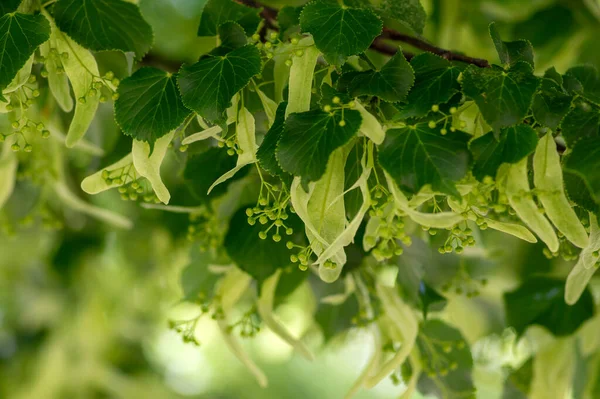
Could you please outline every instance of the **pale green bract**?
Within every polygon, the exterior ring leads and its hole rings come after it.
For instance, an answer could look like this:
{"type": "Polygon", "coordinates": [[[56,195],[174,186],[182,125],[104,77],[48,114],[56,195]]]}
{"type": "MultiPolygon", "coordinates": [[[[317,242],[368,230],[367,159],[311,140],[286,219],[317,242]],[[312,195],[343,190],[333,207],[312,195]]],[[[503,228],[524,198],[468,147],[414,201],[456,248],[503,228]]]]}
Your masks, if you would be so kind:
{"type": "Polygon", "coordinates": [[[245,166],[256,162],[257,160],[256,155],[257,147],[256,143],[255,120],[252,114],[245,107],[240,110],[238,118],[236,135],[239,147],[242,152],[238,157],[237,163],[235,168],[227,172],[216,180],[211,186],[208,191],[209,194],[217,185],[230,179],[241,169],[245,166]]]}
{"type": "Polygon", "coordinates": [[[355,100],[355,107],[360,113],[362,117],[362,123],[359,131],[365,136],[372,140],[375,144],[379,145],[382,144],[385,138],[385,130],[376,118],[371,113],[367,111],[361,103],[357,100],[355,100]]]}
{"type": "Polygon", "coordinates": [[[0,211],[13,192],[15,186],[18,161],[16,156],[10,149],[10,142],[6,141],[4,144],[0,153],[0,211]]]}
{"type": "Polygon", "coordinates": [[[110,185],[102,176],[103,170],[111,171],[131,166],[133,169],[133,157],[131,153],[115,163],[87,177],[82,181],[81,186],[83,191],[89,194],[97,194],[102,192],[131,182],[133,178],[130,178],[128,173],[120,184],[116,184],[112,179],[110,185]]]}
{"type": "Polygon", "coordinates": [[[70,148],[74,147],[83,137],[87,131],[94,117],[99,104],[99,94],[90,95],[90,90],[94,81],[94,77],[99,76],[99,70],[95,59],[91,52],[80,46],[67,36],[59,31],[55,24],[51,23],[52,29],[52,33],[56,38],[56,46],[60,54],[66,53],[67,57],[62,59],[63,68],[71,83],[77,102],[75,106],[75,112],[68,131],[66,139],[66,146],[70,148]]]}
{"type": "Polygon", "coordinates": [[[132,149],[132,158],[134,167],[140,176],[146,178],[150,183],[159,200],[165,204],[168,204],[170,200],[170,194],[163,182],[160,175],[160,168],[169,146],[174,136],[174,132],[172,132],[156,140],[153,151],[151,153],[150,145],[146,142],[134,139],[132,149]]]}
{"type": "Polygon", "coordinates": [[[600,228],[598,224],[597,218],[594,214],[590,213],[590,233],[588,245],[584,248],[580,254],[577,262],[567,277],[565,293],[565,302],[571,305],[578,301],[594,273],[597,271],[599,258],[597,255],[600,250],[600,228]]]}
{"type": "Polygon", "coordinates": [[[553,223],[559,231],[563,233],[572,243],[578,247],[583,248],[587,246],[588,238],[586,231],[566,197],[564,189],[562,172],[560,159],[552,133],[547,133],[539,142],[533,158],[534,178],[534,184],[537,190],[537,195],[541,202],[548,217],[553,223]]]}
{"type": "MultiPolygon", "coordinates": [[[[31,75],[31,72],[35,57],[35,55],[31,55],[31,56],[22,68],[18,72],[12,81],[2,92],[4,94],[8,94],[14,92],[26,84],[28,80],[31,75]]],[[[40,49],[47,44],[47,42],[41,46],[40,49]]]]}
{"type": "Polygon", "coordinates": [[[45,67],[48,74],[48,85],[53,96],[58,104],[64,112],[71,112],[73,108],[73,98],[71,97],[68,76],[64,73],[59,74],[57,68],[62,66],[62,62],[59,66],[56,57],[50,56],[51,43],[57,43],[57,31],[53,28],[49,41],[43,44],[40,48],[40,54],[46,58],[45,67]]]}
{"type": "Polygon", "coordinates": [[[303,48],[304,54],[302,57],[294,58],[293,63],[290,69],[289,80],[289,88],[288,103],[286,111],[286,119],[291,113],[307,112],[310,108],[311,93],[313,81],[314,72],[320,52],[315,48],[313,37],[306,37],[299,41],[299,48],[303,48]]]}

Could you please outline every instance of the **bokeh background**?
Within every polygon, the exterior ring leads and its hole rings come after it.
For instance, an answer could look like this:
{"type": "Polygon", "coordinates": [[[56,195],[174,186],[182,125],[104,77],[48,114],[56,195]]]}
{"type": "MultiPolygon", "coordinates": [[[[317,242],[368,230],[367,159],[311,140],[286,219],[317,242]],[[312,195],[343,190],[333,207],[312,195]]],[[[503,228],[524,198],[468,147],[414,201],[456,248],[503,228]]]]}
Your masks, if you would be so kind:
{"type": "MultiPolygon", "coordinates": [[[[225,347],[215,323],[209,318],[201,319],[195,332],[201,346],[182,343],[181,336],[168,328],[168,319],[184,319],[197,313],[196,305],[182,302],[181,273],[193,260],[194,246],[186,239],[187,217],[142,208],[120,200],[117,193],[111,192],[85,199],[131,216],[137,225],[132,231],[118,232],[65,208],[53,207],[50,198],[40,210],[38,198],[44,195],[36,184],[23,177],[0,217],[0,398],[20,399],[73,398],[187,398],[235,399],[306,398],[341,399],[364,367],[373,345],[364,330],[355,329],[323,345],[323,337],[310,317],[315,305],[307,286],[302,286],[276,312],[295,334],[304,334],[310,345],[318,349],[319,357],[313,364],[293,355],[289,347],[266,329],[244,344],[269,377],[269,387],[263,390],[225,347]]],[[[536,69],[539,74],[551,65],[561,72],[578,63],[590,63],[600,67],[600,4],[599,0],[422,0],[430,20],[423,36],[439,46],[498,62],[487,32],[489,22],[496,21],[504,37],[529,39],[536,50],[536,69]]],[[[503,367],[519,360],[528,349],[514,346],[514,333],[500,330],[502,311],[497,305],[502,291],[512,288],[520,275],[543,270],[562,275],[568,270],[563,263],[552,263],[541,256],[541,247],[526,245],[503,236],[488,235],[485,240],[493,260],[477,260],[477,267],[486,269],[491,283],[478,300],[451,297],[445,317],[469,329],[461,331],[473,345],[476,366],[475,379],[482,399],[501,398],[503,367]]],[[[147,62],[168,68],[195,60],[215,43],[195,35],[205,0],[139,0],[141,10],[155,30],[155,46],[147,62]]],[[[81,178],[123,156],[131,142],[117,131],[109,105],[101,108],[88,137],[106,150],[107,156],[98,159],[84,153],[69,154],[72,166],[69,177],[76,187],[81,178]]],[[[405,388],[388,380],[371,391],[361,391],[358,398],[397,398],[405,388]]],[[[104,53],[97,55],[102,67],[125,77],[128,67],[127,58],[120,54],[104,53]]],[[[177,173],[181,165],[178,155],[170,155],[166,169],[172,171],[170,187],[178,187],[177,173]]]]}

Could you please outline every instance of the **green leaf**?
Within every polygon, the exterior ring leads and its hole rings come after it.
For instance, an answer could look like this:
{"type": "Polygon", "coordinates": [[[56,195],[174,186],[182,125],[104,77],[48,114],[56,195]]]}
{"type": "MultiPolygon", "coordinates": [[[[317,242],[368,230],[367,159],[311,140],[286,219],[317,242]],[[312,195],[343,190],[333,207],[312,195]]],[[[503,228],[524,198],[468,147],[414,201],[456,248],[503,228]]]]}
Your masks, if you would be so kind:
{"type": "Polygon", "coordinates": [[[259,51],[254,45],[247,45],[222,55],[208,54],[200,59],[200,61],[190,66],[184,65],[179,73],[178,82],[184,104],[189,108],[195,111],[205,119],[214,122],[223,120],[226,109],[230,107],[232,97],[249,83],[251,78],[261,72],[261,60],[259,51]]]}
{"type": "Polygon", "coordinates": [[[257,152],[257,158],[260,164],[260,166],[272,175],[282,176],[286,173],[281,168],[276,157],[276,151],[279,140],[284,130],[285,116],[287,102],[281,102],[277,109],[274,123],[266,134],[257,152]]]}
{"type": "Polygon", "coordinates": [[[144,19],[137,5],[121,0],[60,0],[54,5],[53,13],[57,26],[79,44],[86,48],[94,51],[119,50],[126,52],[134,52],[139,60],[151,49],[153,39],[153,32],[151,27],[144,19]]]}
{"type": "MultiPolygon", "coordinates": [[[[589,212],[598,213],[600,210],[599,206],[589,189],[585,179],[580,174],[569,171],[565,166],[563,173],[565,188],[568,199],[589,212]]],[[[565,160],[565,165],[568,158],[566,155],[565,160]]]]}
{"type": "Polygon", "coordinates": [[[584,66],[579,66],[571,68],[567,71],[565,75],[576,79],[581,85],[581,90],[578,90],[580,95],[599,106],[600,104],[600,77],[596,68],[591,65],[586,65],[584,66]]]}
{"type": "Polygon", "coordinates": [[[386,139],[379,149],[379,163],[390,175],[400,188],[416,194],[425,185],[431,185],[432,190],[441,192],[458,197],[459,195],[454,183],[465,176],[469,168],[471,158],[468,149],[468,143],[470,136],[460,131],[450,132],[446,135],[441,135],[438,129],[429,128],[427,122],[405,127],[405,128],[387,130],[386,139]]]}
{"type": "Polygon", "coordinates": [[[200,200],[206,200],[218,197],[226,192],[228,185],[232,182],[241,178],[247,174],[248,168],[242,169],[229,180],[213,188],[209,196],[207,193],[210,187],[218,178],[236,166],[236,161],[235,157],[229,156],[225,150],[216,147],[212,147],[207,150],[188,159],[184,173],[184,178],[193,195],[200,200]]]}
{"type": "Polygon", "coordinates": [[[372,10],[342,6],[338,1],[324,0],[314,0],[305,6],[300,17],[300,24],[303,31],[312,34],[317,48],[323,53],[326,60],[331,64],[338,66],[343,65],[349,56],[360,54],[367,50],[373,41],[382,31],[382,22],[372,10]]]}
{"type": "Polygon", "coordinates": [[[343,303],[336,305],[324,303],[320,303],[315,314],[315,322],[319,325],[324,336],[324,341],[327,342],[339,334],[350,329],[353,325],[352,320],[359,314],[359,305],[355,295],[350,295],[343,303]]]}
{"type": "Polygon", "coordinates": [[[586,289],[577,303],[571,306],[567,305],[564,300],[565,285],[563,280],[544,277],[535,277],[526,281],[515,290],[504,294],[504,300],[507,324],[515,329],[518,335],[522,335],[530,325],[539,325],[545,327],[556,336],[567,336],[573,333],[587,320],[594,316],[594,301],[590,292],[586,289]]]}
{"type": "Polygon", "coordinates": [[[497,131],[502,128],[518,124],[526,117],[531,105],[533,96],[537,89],[539,81],[533,74],[533,70],[530,64],[521,61],[517,63],[507,71],[494,65],[490,68],[478,68],[471,65],[463,72],[462,88],[465,94],[475,100],[485,120],[497,131]]]}
{"type": "Polygon", "coordinates": [[[379,6],[375,8],[380,17],[386,21],[397,21],[411,29],[418,34],[422,34],[427,20],[427,15],[420,1],[421,0],[383,0],[379,6]]]}
{"type": "Polygon", "coordinates": [[[261,20],[259,16],[260,9],[248,7],[231,0],[209,0],[204,7],[202,14],[198,31],[198,36],[216,36],[219,30],[220,25],[226,22],[231,21],[236,22],[243,27],[248,36],[255,33],[261,20]]]}
{"type": "Polygon", "coordinates": [[[38,47],[49,39],[50,33],[50,26],[46,18],[40,14],[32,15],[17,13],[4,14],[0,19],[0,100],[3,100],[1,91],[9,85],[13,79],[34,53],[38,47]]]}
{"type": "Polygon", "coordinates": [[[276,155],[280,165],[283,170],[296,176],[300,176],[307,181],[317,181],[325,172],[329,158],[332,152],[349,141],[359,130],[362,120],[359,112],[355,110],[345,110],[342,117],[342,112],[338,110],[330,113],[317,109],[312,111],[291,114],[286,121],[277,149],[276,155]],[[344,126],[339,126],[342,120],[346,122],[344,126]]]}
{"type": "Polygon", "coordinates": [[[452,65],[449,61],[439,56],[429,53],[423,53],[414,57],[410,63],[415,73],[415,84],[408,95],[407,104],[402,110],[397,117],[402,119],[420,117],[429,113],[433,105],[438,105],[447,103],[454,95],[460,91],[460,85],[457,80],[460,73],[460,70],[452,65]]]}
{"type": "Polygon", "coordinates": [[[532,112],[537,122],[554,130],[558,127],[570,108],[572,97],[564,92],[561,86],[553,80],[548,78],[543,78],[540,89],[536,94],[532,106],[532,112]]]}
{"type": "Polygon", "coordinates": [[[115,103],[115,119],[125,134],[138,140],[148,142],[152,148],[156,140],[170,132],[179,126],[191,112],[183,104],[176,83],[176,76],[156,68],[144,67],[122,81],[118,89],[119,97],[115,103]]]}
{"type": "Polygon", "coordinates": [[[474,162],[473,173],[476,178],[481,181],[487,176],[494,178],[501,164],[506,163],[516,163],[535,151],[538,140],[538,136],[534,129],[527,125],[522,124],[514,127],[502,129],[498,140],[492,131],[474,140],[470,144],[470,149],[474,158],[474,162]]]}
{"type": "Polygon", "coordinates": [[[17,11],[18,8],[21,2],[21,0],[4,0],[0,2],[0,17],[5,15],[6,14],[11,13],[17,11]]]}
{"type": "Polygon", "coordinates": [[[415,80],[414,72],[410,65],[406,60],[402,52],[398,51],[379,71],[368,71],[356,74],[349,86],[349,92],[353,97],[366,95],[379,97],[382,100],[390,102],[398,102],[403,101],[406,97],[415,80]]]}
{"type": "Polygon", "coordinates": [[[583,101],[579,100],[571,110],[564,118],[561,124],[562,134],[568,146],[571,147],[575,145],[579,139],[591,137],[596,137],[600,135],[600,107],[594,105],[583,101]]]}
{"type": "MultiPolygon", "coordinates": [[[[228,231],[225,237],[223,244],[228,255],[237,265],[241,269],[247,273],[260,283],[273,274],[277,269],[286,267],[291,264],[290,257],[292,253],[286,246],[285,240],[276,243],[271,237],[274,231],[264,240],[259,237],[259,233],[267,228],[258,222],[252,226],[248,223],[248,218],[244,207],[236,212],[230,222],[228,231]]],[[[297,219],[291,214],[285,225],[289,225],[297,223],[297,219]]]]}
{"type": "Polygon", "coordinates": [[[199,250],[200,245],[193,245],[190,251],[191,262],[183,269],[180,280],[185,299],[191,301],[199,301],[203,303],[211,301],[214,295],[217,282],[222,276],[211,272],[208,267],[212,264],[224,264],[223,260],[218,259],[214,251],[207,251],[203,252],[199,250]]]}
{"type": "Polygon", "coordinates": [[[220,25],[218,31],[219,35],[219,39],[221,43],[218,49],[213,50],[213,54],[218,55],[224,55],[234,50],[242,47],[248,44],[248,39],[244,30],[239,24],[229,21],[231,22],[226,22],[220,25]]]}
{"type": "Polygon", "coordinates": [[[447,299],[443,296],[439,294],[431,287],[427,285],[424,281],[420,281],[419,286],[418,292],[421,304],[421,308],[423,312],[424,319],[427,319],[427,315],[430,307],[435,307],[435,309],[439,310],[447,305],[447,299]]]}
{"type": "Polygon", "coordinates": [[[503,395],[503,399],[527,399],[528,397],[533,377],[533,358],[529,358],[520,368],[511,371],[504,385],[503,395]]]}
{"type": "Polygon", "coordinates": [[[280,38],[284,39],[295,33],[299,33],[300,29],[300,15],[303,7],[297,7],[285,6],[280,9],[277,15],[277,22],[279,26],[280,32],[280,38]]]}
{"type": "Polygon", "coordinates": [[[507,66],[513,66],[519,62],[524,61],[528,63],[533,67],[534,65],[534,55],[533,48],[530,42],[526,40],[520,40],[509,42],[502,41],[500,34],[497,29],[495,23],[491,23],[489,27],[489,31],[497,52],[502,63],[507,66]]]}
{"type": "Polygon", "coordinates": [[[585,184],[594,202],[600,203],[600,168],[600,141],[600,137],[596,136],[582,139],[575,144],[564,165],[565,171],[575,174],[581,178],[585,184]]]}
{"type": "Polygon", "coordinates": [[[419,349],[424,373],[419,382],[419,391],[426,394],[432,394],[439,398],[454,399],[475,399],[475,389],[472,376],[473,361],[469,347],[460,331],[440,320],[431,319],[421,323],[417,340],[417,345],[419,349]]]}

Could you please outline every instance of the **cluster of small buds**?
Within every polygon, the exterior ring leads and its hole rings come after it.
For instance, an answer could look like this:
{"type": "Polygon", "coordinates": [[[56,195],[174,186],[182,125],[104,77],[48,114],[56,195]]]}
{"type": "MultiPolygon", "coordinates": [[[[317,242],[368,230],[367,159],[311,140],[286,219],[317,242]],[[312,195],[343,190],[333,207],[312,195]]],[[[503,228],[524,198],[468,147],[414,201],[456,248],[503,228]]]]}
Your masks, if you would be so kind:
{"type": "MultiPolygon", "coordinates": [[[[542,252],[547,259],[551,259],[559,257],[566,261],[572,261],[578,259],[580,251],[568,240],[565,238],[564,234],[557,230],[557,235],[559,239],[559,251],[552,253],[548,247],[544,248],[542,252]]],[[[592,255],[597,258],[600,254],[596,250],[592,255]]],[[[600,263],[596,263],[596,267],[600,266],[600,263]]]]}
{"type": "Polygon", "coordinates": [[[290,250],[296,249],[298,251],[294,254],[290,255],[290,261],[293,263],[298,263],[298,266],[301,271],[306,271],[310,262],[311,262],[311,258],[313,251],[310,245],[305,247],[294,243],[291,241],[286,242],[286,247],[290,250]]]}
{"type": "Polygon", "coordinates": [[[223,238],[223,233],[218,224],[216,214],[207,210],[205,207],[200,212],[189,214],[190,225],[188,227],[187,238],[189,241],[198,242],[200,251],[203,252],[213,249],[218,248],[223,238]]]}
{"type": "MultiPolygon", "coordinates": [[[[34,99],[40,96],[40,92],[37,86],[37,77],[32,74],[28,79],[26,83],[17,90],[9,94],[9,103],[5,107],[6,111],[11,112],[18,110],[24,111],[34,104],[33,103],[34,99]]],[[[25,118],[22,112],[21,118],[25,118]]]]}
{"type": "Polygon", "coordinates": [[[248,312],[244,313],[241,319],[234,323],[227,326],[228,333],[233,333],[236,329],[239,330],[239,335],[243,338],[251,338],[260,332],[260,321],[257,312],[255,308],[251,308],[248,312]]]}
{"type": "MultiPolygon", "coordinates": [[[[62,74],[66,72],[63,66],[63,61],[69,60],[69,53],[65,52],[60,53],[57,48],[50,48],[49,53],[48,51],[47,57],[39,56],[38,61],[45,64],[49,62],[52,62],[56,64],[56,70],[57,74],[62,74]]],[[[48,72],[45,67],[41,72],[41,77],[48,78],[48,72]]]]}
{"type": "Polygon", "coordinates": [[[27,135],[39,134],[44,140],[50,136],[50,132],[47,130],[42,122],[36,123],[23,116],[20,120],[14,121],[11,125],[14,130],[9,133],[0,133],[0,143],[5,142],[10,136],[16,135],[17,138],[10,148],[14,152],[24,151],[28,153],[33,151],[33,146],[28,142],[27,135]]]}
{"type": "Polygon", "coordinates": [[[271,239],[276,242],[281,242],[283,235],[290,236],[294,233],[293,229],[284,223],[289,217],[288,211],[293,212],[289,205],[290,197],[288,193],[280,187],[263,181],[259,198],[255,207],[246,209],[247,221],[252,226],[258,223],[266,227],[259,232],[259,238],[264,240],[268,238],[270,232],[272,232],[271,239]]]}
{"type": "Polygon", "coordinates": [[[486,278],[476,279],[472,278],[461,263],[458,273],[452,278],[452,280],[442,285],[441,288],[442,292],[448,292],[452,290],[457,295],[464,295],[469,298],[480,296],[480,290],[487,285],[488,282],[486,278]]]}
{"type": "Polygon", "coordinates": [[[441,341],[430,337],[426,338],[431,341],[435,348],[442,351],[443,355],[436,351],[425,358],[423,365],[423,371],[429,378],[442,377],[447,376],[451,371],[455,371],[458,367],[458,363],[445,356],[445,355],[449,355],[455,350],[463,350],[466,346],[465,342],[461,340],[459,341],[441,341]]]}
{"type": "Polygon", "coordinates": [[[370,247],[374,247],[372,251],[373,256],[379,261],[387,260],[393,257],[402,255],[404,251],[399,242],[409,247],[412,243],[412,239],[404,231],[404,219],[401,213],[390,205],[393,201],[392,197],[385,187],[378,184],[371,191],[372,202],[369,216],[380,218],[380,223],[373,235],[369,235],[365,237],[365,241],[370,247]]]}
{"type": "MultiPolygon", "coordinates": [[[[237,139],[237,135],[233,135],[226,138],[215,137],[218,141],[217,146],[221,148],[227,147],[227,154],[230,156],[240,155],[243,154],[243,150],[240,147],[237,139]]],[[[185,150],[187,150],[187,146],[185,146],[185,150]]],[[[181,152],[181,147],[180,150],[181,152]]]]}
{"type": "Polygon", "coordinates": [[[0,231],[7,236],[15,236],[17,232],[17,228],[22,229],[26,229],[35,225],[37,226],[41,225],[42,228],[47,231],[54,231],[62,229],[64,225],[63,221],[56,216],[44,203],[38,207],[36,207],[27,215],[15,223],[9,220],[0,218],[0,231]]]}
{"type": "Polygon", "coordinates": [[[118,99],[119,95],[116,91],[120,83],[119,79],[115,77],[113,72],[109,71],[103,76],[94,76],[92,83],[86,95],[78,98],[78,102],[82,104],[86,103],[88,97],[95,98],[99,95],[98,101],[102,102],[106,102],[109,97],[114,101],[118,99]]]}
{"type": "Polygon", "coordinates": [[[354,101],[350,101],[349,103],[345,104],[341,103],[341,98],[335,95],[332,99],[332,104],[326,104],[322,107],[323,111],[329,113],[333,116],[336,111],[341,111],[341,119],[338,123],[339,126],[342,127],[346,126],[346,122],[344,118],[344,109],[353,109],[356,105],[354,101]]]}
{"type": "MultiPolygon", "coordinates": [[[[440,114],[443,116],[437,120],[433,120],[433,119],[428,122],[428,127],[431,129],[437,129],[441,124],[440,133],[445,136],[448,132],[448,131],[455,132],[456,128],[452,124],[452,117],[457,111],[457,107],[451,107],[448,114],[444,113],[440,108],[439,105],[434,105],[431,107],[431,111],[436,114],[440,114]]],[[[466,122],[462,121],[458,124],[460,128],[463,129],[467,126],[466,122]]]]}
{"type": "Polygon", "coordinates": [[[190,343],[196,346],[200,346],[200,343],[196,337],[195,332],[198,321],[202,316],[202,313],[195,318],[188,320],[169,320],[168,325],[169,329],[173,330],[180,334],[183,342],[187,344],[190,343]]]}
{"type": "MultiPolygon", "coordinates": [[[[461,228],[459,224],[449,229],[449,234],[444,244],[438,248],[438,252],[442,254],[455,252],[459,254],[463,253],[465,247],[475,245],[475,240],[473,236],[473,231],[465,224],[464,228],[461,228]]],[[[423,227],[431,236],[436,235],[438,231],[427,227],[423,227]]],[[[480,225],[479,218],[477,222],[481,229],[488,228],[483,224],[485,223],[484,219],[480,219],[483,221],[480,225]]]]}
{"type": "Polygon", "coordinates": [[[106,169],[101,172],[101,176],[108,186],[114,185],[118,187],[118,191],[122,199],[126,201],[136,201],[141,200],[148,203],[160,203],[160,201],[146,180],[143,180],[139,178],[132,164],[130,164],[119,168],[111,170],[106,169]]]}

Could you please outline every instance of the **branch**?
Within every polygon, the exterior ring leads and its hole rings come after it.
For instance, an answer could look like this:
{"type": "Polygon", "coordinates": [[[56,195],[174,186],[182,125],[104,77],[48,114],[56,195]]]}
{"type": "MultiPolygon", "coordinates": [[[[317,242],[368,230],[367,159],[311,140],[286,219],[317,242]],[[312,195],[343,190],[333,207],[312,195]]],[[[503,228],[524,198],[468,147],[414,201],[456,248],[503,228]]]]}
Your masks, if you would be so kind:
{"type": "MultiPolygon", "coordinates": [[[[385,39],[394,41],[398,41],[406,43],[418,49],[436,54],[450,61],[458,61],[475,65],[482,68],[490,67],[489,63],[486,59],[475,58],[438,47],[429,43],[424,40],[405,34],[396,31],[388,28],[384,28],[383,33],[375,39],[371,46],[371,49],[384,54],[392,56],[397,53],[398,48],[392,45],[385,43],[385,39]]],[[[278,10],[268,6],[266,6],[255,0],[236,0],[237,2],[250,7],[257,8],[262,8],[260,15],[266,21],[261,32],[261,38],[265,38],[266,29],[278,30],[276,23],[278,10]]],[[[410,60],[414,55],[408,52],[404,52],[405,57],[410,60]]]]}

